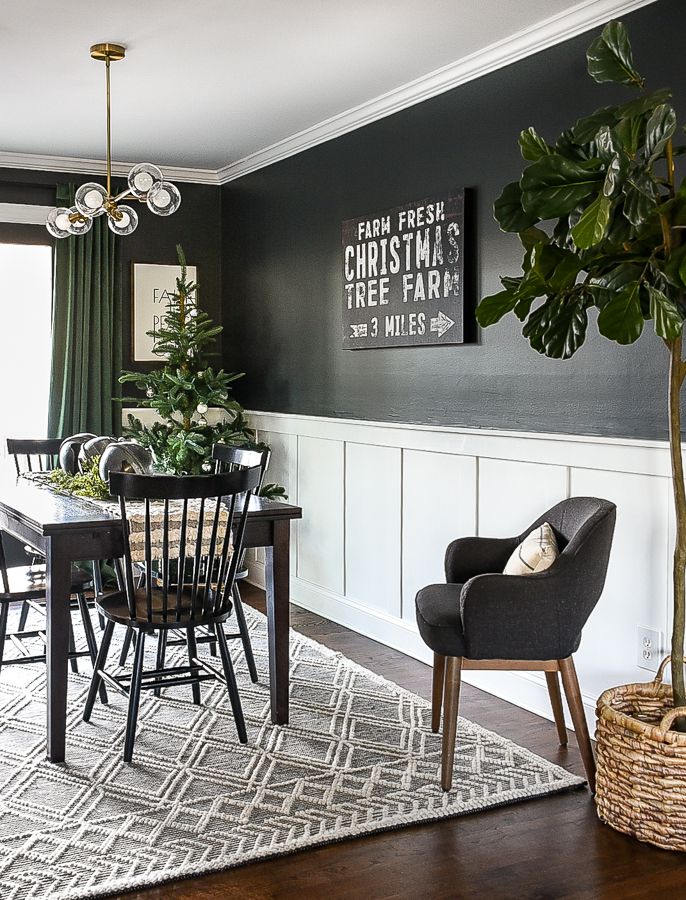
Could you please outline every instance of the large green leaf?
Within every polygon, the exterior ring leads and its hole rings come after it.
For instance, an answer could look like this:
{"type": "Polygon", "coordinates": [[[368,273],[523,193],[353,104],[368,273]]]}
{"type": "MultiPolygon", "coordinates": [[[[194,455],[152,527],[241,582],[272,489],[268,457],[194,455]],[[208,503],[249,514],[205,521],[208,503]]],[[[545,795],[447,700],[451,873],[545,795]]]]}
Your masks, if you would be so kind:
{"type": "Polygon", "coordinates": [[[523,330],[524,336],[528,338],[533,348],[551,358],[565,359],[571,357],[584,341],[587,327],[586,304],[582,293],[575,293],[567,296],[563,295],[550,298],[530,316],[523,330]]]}
{"type": "Polygon", "coordinates": [[[676,304],[660,290],[649,284],[647,288],[650,302],[650,315],[653,320],[656,334],[664,339],[672,340],[680,336],[682,332],[684,320],[676,304]]]}
{"type": "Polygon", "coordinates": [[[563,134],[558,142],[560,149],[569,149],[569,139],[580,145],[588,144],[593,141],[599,129],[603,126],[613,127],[618,120],[617,107],[609,106],[596,110],[589,116],[581,118],[575,122],[570,131],[563,134]]]}
{"type": "Polygon", "coordinates": [[[641,116],[634,116],[620,119],[614,127],[614,131],[617,139],[625,151],[631,156],[635,155],[639,147],[642,143],[645,126],[645,119],[641,116]]]}
{"type": "Polygon", "coordinates": [[[655,161],[663,152],[668,142],[675,133],[677,124],[676,113],[670,104],[662,104],[654,109],[646,125],[646,141],[645,145],[646,157],[651,161],[655,161]]]}
{"type": "Polygon", "coordinates": [[[585,198],[597,190],[604,177],[601,168],[602,164],[600,160],[590,160],[586,162],[576,162],[555,154],[544,157],[524,171],[521,181],[521,203],[525,212],[540,219],[556,218],[568,214],[585,198]]]}
{"type": "Polygon", "coordinates": [[[593,284],[597,284],[611,291],[617,291],[629,284],[640,279],[642,272],[642,266],[629,263],[620,263],[601,275],[594,276],[589,283],[593,284]]]}
{"type": "Polygon", "coordinates": [[[504,315],[513,310],[518,298],[510,290],[504,290],[481,300],[476,309],[476,317],[480,326],[485,328],[499,321],[504,315]]]}
{"type": "Polygon", "coordinates": [[[621,344],[630,344],[637,340],[642,331],[644,321],[640,301],[640,280],[629,283],[614,294],[602,308],[598,317],[598,329],[604,336],[621,344]]]}
{"type": "Polygon", "coordinates": [[[602,125],[595,136],[595,141],[597,156],[608,164],[618,152],[619,148],[616,136],[613,130],[608,125],[602,125]]]}
{"type": "Polygon", "coordinates": [[[532,226],[519,233],[519,238],[524,248],[528,251],[532,250],[534,246],[543,242],[547,242],[549,239],[548,235],[542,229],[532,226]]]}
{"type": "Polygon", "coordinates": [[[536,131],[532,126],[520,133],[519,144],[522,157],[527,160],[536,161],[542,157],[550,154],[554,151],[547,143],[536,131]]]}
{"type": "Polygon", "coordinates": [[[524,210],[522,206],[522,195],[520,186],[518,182],[513,182],[505,186],[501,194],[495,202],[493,207],[494,215],[502,230],[506,232],[521,232],[538,222],[537,216],[524,210]]]}
{"type": "Polygon", "coordinates": [[[582,266],[582,262],[576,254],[555,244],[538,245],[531,254],[532,274],[538,274],[543,287],[536,296],[541,296],[546,293],[553,293],[561,291],[573,285],[582,266]]]}
{"type": "Polygon", "coordinates": [[[581,259],[575,254],[565,250],[565,255],[548,279],[548,283],[551,289],[556,292],[562,291],[572,286],[576,283],[577,277],[583,266],[581,259]]]}
{"type": "Polygon", "coordinates": [[[634,166],[621,187],[624,197],[623,214],[633,226],[639,226],[646,222],[656,209],[656,193],[655,184],[647,172],[638,166],[634,166]]]}
{"type": "Polygon", "coordinates": [[[600,243],[606,237],[612,206],[612,202],[610,198],[601,193],[586,209],[572,231],[572,236],[578,249],[587,249],[600,243]]]}
{"type": "Polygon", "coordinates": [[[672,96],[672,92],[668,89],[661,89],[647,96],[642,96],[617,107],[617,114],[619,118],[630,118],[643,115],[643,114],[668,101],[672,96]]]}
{"type": "MultiPolygon", "coordinates": [[[[547,287],[545,277],[537,266],[532,264],[532,267],[526,272],[519,285],[516,292],[516,300],[531,299],[542,296],[547,292],[547,287]]],[[[545,250],[548,245],[542,245],[545,250]]]]}
{"type": "Polygon", "coordinates": [[[599,83],[606,82],[614,82],[643,87],[643,80],[634,67],[631,46],[625,26],[621,22],[612,21],[605,26],[600,36],[592,42],[587,51],[588,71],[592,78],[599,83]]]}
{"type": "Polygon", "coordinates": [[[604,179],[602,191],[605,196],[610,198],[616,195],[621,188],[627,169],[627,157],[623,154],[617,153],[609,162],[604,179]]]}

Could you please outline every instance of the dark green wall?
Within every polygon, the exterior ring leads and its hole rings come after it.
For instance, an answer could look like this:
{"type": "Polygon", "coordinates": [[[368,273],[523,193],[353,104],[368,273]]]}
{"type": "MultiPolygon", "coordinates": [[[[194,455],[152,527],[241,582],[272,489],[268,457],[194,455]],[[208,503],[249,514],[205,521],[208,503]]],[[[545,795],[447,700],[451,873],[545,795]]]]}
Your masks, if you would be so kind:
{"type": "MultiPolygon", "coordinates": [[[[595,85],[585,73],[585,50],[593,35],[586,34],[356,131],[227,184],[222,188],[225,351],[225,365],[249,373],[240,388],[241,401],[253,409],[366,419],[559,432],[648,437],[665,437],[666,353],[648,329],[637,344],[624,349],[600,339],[591,327],[587,345],[569,362],[548,361],[531,350],[512,318],[483,333],[472,346],[346,351],[341,350],[341,221],[463,186],[474,189],[476,201],[477,292],[480,297],[498,290],[498,275],[518,273],[520,260],[517,238],[501,233],[491,217],[492,203],[504,184],[518,177],[522,166],[517,147],[518,132],[532,123],[546,137],[553,138],[574,119],[625,94],[623,89],[595,85]]],[[[639,67],[653,87],[673,85],[677,110],[686,113],[686,79],[683,50],[686,10],[683,0],[663,0],[626,17],[639,67]]]]}

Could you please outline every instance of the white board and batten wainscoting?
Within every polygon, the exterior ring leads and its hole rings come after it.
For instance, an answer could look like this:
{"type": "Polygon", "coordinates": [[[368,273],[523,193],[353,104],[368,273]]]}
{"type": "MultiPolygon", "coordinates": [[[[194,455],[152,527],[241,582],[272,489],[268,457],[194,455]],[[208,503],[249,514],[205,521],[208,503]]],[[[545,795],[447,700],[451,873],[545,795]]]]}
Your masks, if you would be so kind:
{"type": "MultiPolygon", "coordinates": [[[[414,594],[425,584],[443,581],[443,554],[448,541],[465,535],[504,536],[519,533],[542,512],[563,498],[575,495],[601,496],[618,504],[617,525],[605,591],[585,630],[576,663],[589,723],[593,726],[596,697],[610,685],[652,679],[652,673],[638,666],[638,625],[669,633],[671,544],[674,530],[668,451],[664,442],[580,436],[535,434],[435,426],[406,425],[252,411],[249,415],[260,436],[273,450],[268,480],[285,484],[290,501],[303,507],[303,520],[293,525],[291,601],[425,662],[432,660],[415,627],[414,594]]],[[[464,680],[550,719],[550,708],[543,673],[468,672],[464,680]]],[[[250,575],[256,584],[263,584],[264,557],[257,550],[250,575]]]]}

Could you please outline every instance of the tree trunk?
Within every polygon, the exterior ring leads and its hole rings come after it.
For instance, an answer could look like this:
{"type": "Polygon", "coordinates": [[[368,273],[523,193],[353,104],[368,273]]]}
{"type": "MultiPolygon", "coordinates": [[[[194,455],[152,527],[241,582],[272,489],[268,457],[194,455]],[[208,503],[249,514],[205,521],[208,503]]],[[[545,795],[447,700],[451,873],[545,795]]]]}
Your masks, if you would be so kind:
{"type": "MultiPolygon", "coordinates": [[[[682,359],[682,336],[669,342],[670,352],[669,397],[670,449],[676,519],[676,530],[673,573],[674,607],[671,654],[671,665],[674,703],[675,707],[686,706],[686,689],[684,679],[684,635],[686,619],[686,497],[681,440],[681,388],[684,380],[685,368],[682,359]]],[[[675,730],[686,731],[686,718],[675,721],[675,730]]]]}

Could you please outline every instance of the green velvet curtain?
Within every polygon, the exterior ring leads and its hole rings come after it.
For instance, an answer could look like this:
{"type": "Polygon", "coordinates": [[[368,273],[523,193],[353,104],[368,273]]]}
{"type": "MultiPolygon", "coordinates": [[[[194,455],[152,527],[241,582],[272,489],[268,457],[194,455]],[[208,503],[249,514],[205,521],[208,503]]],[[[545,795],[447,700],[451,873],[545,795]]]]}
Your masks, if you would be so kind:
{"type": "MultiPolygon", "coordinates": [[[[112,398],[120,396],[118,377],[122,368],[122,297],[118,239],[108,228],[105,215],[94,220],[91,230],[85,235],[56,240],[54,262],[52,324],[52,353],[48,432],[50,436],[63,437],[83,431],[115,435],[120,434],[121,408],[112,398]]],[[[57,205],[69,207],[74,203],[75,185],[57,185],[57,205]]]]}

